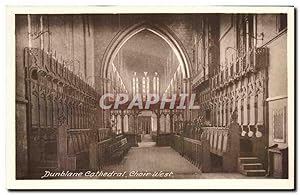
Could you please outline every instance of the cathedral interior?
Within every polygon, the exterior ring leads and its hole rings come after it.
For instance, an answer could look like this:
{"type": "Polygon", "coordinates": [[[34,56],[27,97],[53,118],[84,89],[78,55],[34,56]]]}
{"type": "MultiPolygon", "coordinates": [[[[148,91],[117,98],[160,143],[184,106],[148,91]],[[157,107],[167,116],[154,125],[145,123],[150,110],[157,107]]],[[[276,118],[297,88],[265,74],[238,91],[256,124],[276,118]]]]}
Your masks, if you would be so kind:
{"type": "MultiPolygon", "coordinates": [[[[124,170],[153,171],[166,170],[173,171],[176,178],[205,178],[212,174],[216,178],[288,178],[287,73],[287,14],[201,14],[192,14],[53,14],[21,14],[15,16],[16,74],[16,179],[40,178],[42,172],[46,170],[124,170]],[[127,109],[126,105],[103,110],[99,105],[99,98],[108,93],[113,95],[127,94],[130,101],[137,95],[141,95],[143,103],[152,94],[169,98],[173,95],[188,94],[195,94],[194,103],[198,109],[159,107],[159,102],[148,107],[127,109]]],[[[115,100],[106,99],[105,105],[113,104],[115,100]]]]}

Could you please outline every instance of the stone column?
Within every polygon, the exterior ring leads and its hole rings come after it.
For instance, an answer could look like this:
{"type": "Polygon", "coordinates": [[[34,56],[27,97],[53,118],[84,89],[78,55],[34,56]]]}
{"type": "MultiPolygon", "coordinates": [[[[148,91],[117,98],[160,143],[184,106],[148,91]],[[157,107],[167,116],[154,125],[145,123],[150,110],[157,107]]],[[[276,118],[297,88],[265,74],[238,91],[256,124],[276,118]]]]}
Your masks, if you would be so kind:
{"type": "MultiPolygon", "coordinates": [[[[105,110],[101,109],[103,118],[101,119],[104,121],[102,121],[105,125],[106,123],[106,128],[109,123],[110,119],[110,115],[109,110],[105,110]]],[[[104,94],[109,92],[110,80],[106,78],[104,78],[102,79],[103,85],[103,91],[102,95],[104,95],[104,94]]]]}
{"type": "Polygon", "coordinates": [[[124,132],[128,132],[129,130],[129,118],[127,114],[125,115],[124,116],[124,123],[125,121],[124,128],[124,132]]]}
{"type": "Polygon", "coordinates": [[[183,81],[183,93],[188,94],[189,94],[188,98],[186,102],[186,108],[184,114],[185,121],[186,120],[190,120],[191,118],[191,111],[190,113],[188,107],[189,103],[189,99],[191,94],[191,87],[189,78],[184,78],[183,81]]]}
{"type": "Polygon", "coordinates": [[[133,119],[134,133],[134,145],[138,146],[136,145],[138,145],[137,138],[138,131],[137,127],[138,125],[137,124],[137,120],[139,112],[139,111],[134,110],[133,113],[133,119]]]}
{"type": "MultiPolygon", "coordinates": [[[[187,93],[187,80],[185,77],[182,81],[183,89],[183,93],[187,93]]],[[[185,109],[184,113],[184,117],[186,120],[187,116],[187,109],[185,109]]]]}
{"type": "Polygon", "coordinates": [[[159,130],[163,130],[164,134],[166,131],[165,125],[166,119],[165,114],[162,113],[160,116],[160,121],[159,119],[160,123],[160,128],[163,128],[161,129],[159,130]]]}
{"type": "Polygon", "coordinates": [[[120,114],[121,118],[121,129],[123,135],[124,133],[124,112],[125,111],[121,110],[121,116],[120,114]]]}
{"type": "Polygon", "coordinates": [[[165,132],[168,133],[172,132],[170,130],[171,123],[170,125],[170,116],[168,112],[165,116],[165,121],[166,121],[165,125],[166,123],[166,128],[165,132]]]}
{"type": "Polygon", "coordinates": [[[121,115],[121,114],[118,110],[117,114],[117,118],[116,116],[117,120],[117,128],[116,129],[119,134],[119,131],[120,129],[123,134],[122,125],[123,127],[122,123],[123,121],[121,115]]]}
{"type": "Polygon", "coordinates": [[[157,135],[156,140],[157,146],[159,144],[158,141],[159,141],[160,127],[160,118],[161,114],[159,109],[157,109],[157,111],[155,113],[157,117],[157,135]]]}

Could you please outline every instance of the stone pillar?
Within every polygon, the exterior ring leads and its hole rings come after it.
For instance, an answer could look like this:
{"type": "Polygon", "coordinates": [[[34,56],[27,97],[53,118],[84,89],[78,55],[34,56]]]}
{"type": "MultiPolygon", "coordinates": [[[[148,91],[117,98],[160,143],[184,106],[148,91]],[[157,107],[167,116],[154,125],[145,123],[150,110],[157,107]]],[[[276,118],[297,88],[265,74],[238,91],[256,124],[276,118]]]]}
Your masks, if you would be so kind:
{"type": "Polygon", "coordinates": [[[121,129],[123,135],[124,133],[124,112],[125,111],[121,110],[121,116],[120,114],[121,118],[121,129]]]}
{"type": "MultiPolygon", "coordinates": [[[[190,78],[188,78],[187,87],[188,91],[187,92],[189,95],[189,100],[190,100],[192,92],[191,82],[190,78]]],[[[188,109],[189,113],[188,114],[188,120],[192,120],[192,113],[190,109],[188,109]]],[[[188,103],[187,105],[189,105],[190,102],[188,100],[187,104],[188,103]]]]}
{"type": "Polygon", "coordinates": [[[183,81],[183,93],[188,94],[189,94],[189,96],[186,102],[186,108],[184,114],[184,119],[186,120],[190,120],[191,118],[191,113],[190,113],[188,108],[190,95],[191,95],[190,93],[191,89],[190,91],[190,85],[189,78],[184,78],[183,81]]]}
{"type": "Polygon", "coordinates": [[[162,132],[166,132],[165,124],[166,120],[166,118],[164,114],[161,114],[160,117],[160,121],[159,119],[160,123],[160,128],[162,129],[159,129],[164,131],[162,132]]]}
{"type": "Polygon", "coordinates": [[[158,146],[160,144],[158,143],[159,141],[160,127],[160,118],[161,114],[159,108],[155,113],[157,117],[157,133],[156,142],[158,146]]]}
{"type": "Polygon", "coordinates": [[[151,125],[152,131],[157,131],[157,118],[155,114],[152,114],[151,119],[151,125]]]}
{"type": "Polygon", "coordinates": [[[124,127],[124,132],[128,132],[129,130],[129,118],[127,114],[125,115],[124,116],[124,124],[125,122],[124,127]]]}
{"type": "MultiPolygon", "coordinates": [[[[102,111],[102,113],[103,119],[102,119],[104,124],[106,124],[105,127],[109,127],[107,126],[109,123],[110,119],[110,115],[109,110],[105,110],[101,109],[102,111]]],[[[106,93],[109,93],[110,84],[110,80],[106,78],[104,78],[102,79],[103,83],[103,91],[102,95],[106,93]]],[[[107,100],[106,101],[107,103],[107,100]]]]}
{"type": "Polygon", "coordinates": [[[116,129],[119,134],[119,131],[120,129],[123,134],[123,128],[122,130],[123,124],[122,125],[123,121],[122,118],[121,113],[117,112],[117,118],[116,116],[117,120],[117,125],[116,129]]]}
{"type": "Polygon", "coordinates": [[[137,127],[138,129],[137,120],[139,112],[135,110],[133,112],[133,119],[134,133],[134,145],[138,146],[136,145],[138,145],[137,138],[138,131],[137,127]]]}
{"type": "Polygon", "coordinates": [[[170,120],[170,116],[171,115],[167,114],[165,116],[166,125],[166,129],[165,132],[168,133],[170,133],[171,132],[170,127],[171,125],[170,120]]]}

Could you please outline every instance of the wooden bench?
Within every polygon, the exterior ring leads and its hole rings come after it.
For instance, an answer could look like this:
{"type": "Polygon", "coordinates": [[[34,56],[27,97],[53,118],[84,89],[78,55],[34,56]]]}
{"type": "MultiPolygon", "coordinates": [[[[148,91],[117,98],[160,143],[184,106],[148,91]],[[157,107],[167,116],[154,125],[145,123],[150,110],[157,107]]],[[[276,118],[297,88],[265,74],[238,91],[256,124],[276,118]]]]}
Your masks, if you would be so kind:
{"type": "MultiPolygon", "coordinates": [[[[64,169],[73,170],[85,170],[89,169],[89,153],[90,145],[94,143],[97,143],[98,138],[97,137],[97,132],[91,129],[69,129],[65,130],[64,128],[65,136],[64,134],[65,140],[58,145],[61,147],[65,147],[66,149],[67,154],[63,154],[68,160],[65,161],[68,162],[64,165],[64,169]]],[[[65,163],[63,161],[63,159],[61,163],[65,163]]]]}
{"type": "Polygon", "coordinates": [[[117,141],[113,143],[109,146],[109,151],[110,161],[111,163],[120,162],[127,153],[129,151],[130,147],[130,146],[127,141],[127,138],[123,138],[123,139],[117,141]]]}
{"type": "Polygon", "coordinates": [[[127,138],[123,138],[122,140],[121,138],[121,146],[120,147],[123,151],[124,149],[124,154],[125,156],[128,152],[131,146],[130,145],[127,140],[127,138]]]}

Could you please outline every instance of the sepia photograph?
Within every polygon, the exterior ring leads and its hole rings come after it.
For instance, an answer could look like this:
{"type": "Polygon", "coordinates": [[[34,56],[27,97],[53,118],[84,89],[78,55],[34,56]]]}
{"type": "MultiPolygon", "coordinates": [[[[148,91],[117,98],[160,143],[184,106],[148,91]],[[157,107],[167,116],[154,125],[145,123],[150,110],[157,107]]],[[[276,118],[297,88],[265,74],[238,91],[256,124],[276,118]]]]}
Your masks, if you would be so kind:
{"type": "Polygon", "coordinates": [[[151,182],[178,182],[164,187],[170,189],[182,188],[217,189],[227,188],[236,189],[239,182],[241,189],[294,189],[294,67],[294,7],[254,7],[185,8],[179,9],[166,8],[156,11],[148,8],[140,9],[116,7],[80,7],[75,9],[58,7],[7,8],[8,22],[11,21],[8,41],[11,64],[12,106],[12,126],[7,137],[8,153],[10,188],[24,188],[32,182],[31,188],[59,189],[66,181],[69,189],[87,188],[111,189],[114,182],[135,185],[141,183],[139,188],[162,188],[158,185],[150,187],[151,182]],[[91,187],[94,182],[107,182],[101,185],[91,187]],[[215,187],[210,184],[211,179],[216,181],[215,187]]]}

